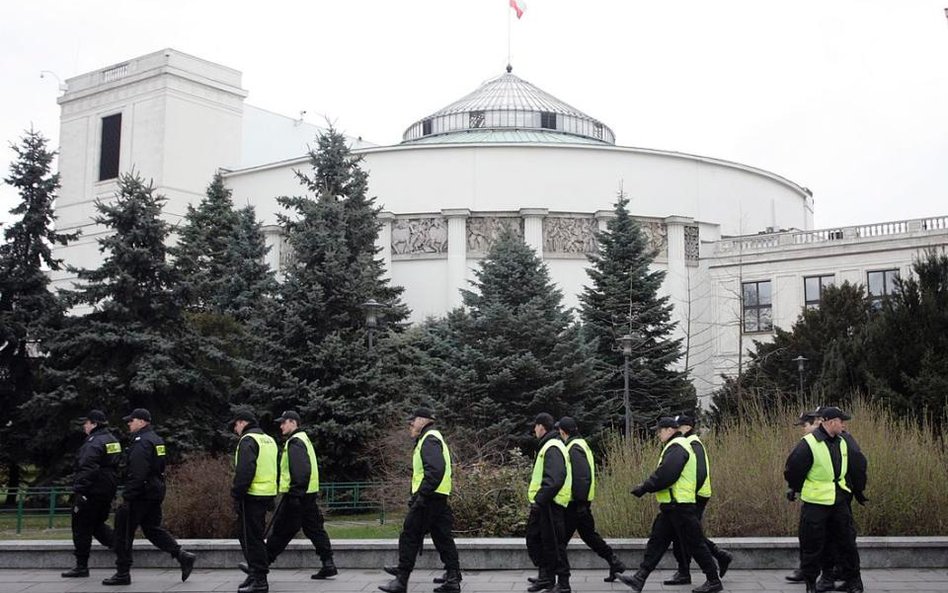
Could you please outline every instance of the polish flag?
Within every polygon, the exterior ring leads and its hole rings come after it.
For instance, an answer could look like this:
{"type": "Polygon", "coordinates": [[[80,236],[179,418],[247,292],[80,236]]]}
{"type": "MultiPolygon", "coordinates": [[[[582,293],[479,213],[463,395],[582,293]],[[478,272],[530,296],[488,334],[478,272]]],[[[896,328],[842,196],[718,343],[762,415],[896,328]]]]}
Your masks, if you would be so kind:
{"type": "Polygon", "coordinates": [[[522,17],[526,8],[526,3],[522,0],[509,0],[510,7],[516,11],[516,15],[519,20],[522,17]]]}

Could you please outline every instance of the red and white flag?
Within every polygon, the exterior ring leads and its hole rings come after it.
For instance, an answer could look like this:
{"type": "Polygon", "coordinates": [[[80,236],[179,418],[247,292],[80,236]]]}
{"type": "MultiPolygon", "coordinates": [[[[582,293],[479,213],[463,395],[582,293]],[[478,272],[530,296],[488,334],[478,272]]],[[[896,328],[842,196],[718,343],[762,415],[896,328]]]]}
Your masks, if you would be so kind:
{"type": "Polygon", "coordinates": [[[516,11],[516,15],[519,20],[522,17],[526,8],[526,3],[522,0],[509,0],[509,4],[512,9],[516,11]]]}

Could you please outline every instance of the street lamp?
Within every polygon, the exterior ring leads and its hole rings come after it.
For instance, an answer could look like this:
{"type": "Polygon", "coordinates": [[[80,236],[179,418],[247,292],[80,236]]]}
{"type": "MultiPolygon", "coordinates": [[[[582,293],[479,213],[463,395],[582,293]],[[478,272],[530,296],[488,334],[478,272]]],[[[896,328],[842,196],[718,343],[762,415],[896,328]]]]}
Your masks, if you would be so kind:
{"type": "Polygon", "coordinates": [[[623,397],[624,409],[625,433],[627,437],[631,434],[631,424],[629,382],[629,362],[633,352],[633,346],[641,341],[641,336],[636,333],[622,335],[617,340],[624,358],[624,386],[623,397]]]}
{"type": "Polygon", "coordinates": [[[381,310],[385,308],[384,304],[377,302],[374,298],[360,305],[365,312],[366,324],[368,335],[368,350],[372,351],[374,343],[374,334],[379,324],[379,314],[381,310]]]}
{"type": "Polygon", "coordinates": [[[801,354],[792,360],[797,363],[797,367],[799,379],[799,396],[802,401],[803,391],[804,377],[805,363],[809,360],[801,354]]]}

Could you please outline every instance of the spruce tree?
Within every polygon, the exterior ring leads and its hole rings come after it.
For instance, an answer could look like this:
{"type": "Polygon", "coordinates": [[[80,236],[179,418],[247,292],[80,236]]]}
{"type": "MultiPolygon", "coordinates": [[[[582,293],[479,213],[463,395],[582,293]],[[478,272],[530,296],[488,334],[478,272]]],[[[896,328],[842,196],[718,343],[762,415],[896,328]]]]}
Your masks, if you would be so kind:
{"type": "MultiPolygon", "coordinates": [[[[671,319],[672,307],[667,296],[658,296],[665,275],[665,271],[649,269],[655,257],[638,223],[629,214],[627,196],[620,191],[615,208],[616,217],[608,222],[606,231],[597,233],[598,252],[589,256],[591,267],[586,269],[592,284],[585,287],[580,299],[584,330],[598,341],[598,355],[611,372],[606,388],[621,403],[624,384],[622,351],[617,350],[617,339],[627,333],[641,336],[639,343],[633,345],[634,357],[630,366],[630,407],[634,421],[641,424],[651,421],[661,413],[668,413],[695,407],[694,392],[685,374],[674,367],[682,356],[682,340],[670,337],[676,325],[671,319]]],[[[621,404],[612,410],[616,426],[623,425],[621,404]]]]}
{"type": "Polygon", "coordinates": [[[53,206],[59,186],[59,175],[50,171],[55,152],[47,148],[48,140],[32,128],[22,138],[20,144],[11,146],[16,156],[4,181],[18,191],[21,202],[10,211],[17,219],[3,231],[4,242],[0,246],[0,417],[7,420],[0,424],[0,460],[8,469],[8,484],[15,487],[19,480],[19,465],[25,454],[25,440],[18,407],[30,398],[35,385],[36,358],[43,342],[60,326],[63,310],[60,301],[49,291],[49,277],[44,267],[50,270],[61,270],[61,261],[52,256],[51,246],[66,244],[78,235],[55,232],[53,206]]]}

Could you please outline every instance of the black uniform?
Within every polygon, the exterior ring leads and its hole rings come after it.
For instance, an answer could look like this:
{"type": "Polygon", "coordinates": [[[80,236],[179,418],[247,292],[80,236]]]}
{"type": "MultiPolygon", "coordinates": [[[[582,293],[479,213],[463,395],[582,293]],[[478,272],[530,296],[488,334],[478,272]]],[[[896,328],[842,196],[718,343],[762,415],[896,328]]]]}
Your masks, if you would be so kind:
{"type": "MultiPolygon", "coordinates": [[[[565,509],[553,500],[564,484],[567,474],[566,460],[559,448],[551,446],[545,453],[542,482],[531,506],[526,527],[526,542],[529,558],[540,571],[540,579],[550,579],[554,576],[568,578],[571,573],[566,551],[568,541],[565,524],[565,509]]],[[[551,430],[542,437],[539,444],[539,450],[552,438],[561,438],[557,431],[551,430]]]]}
{"type": "Polygon", "coordinates": [[[265,541],[266,513],[273,508],[275,496],[260,496],[247,494],[256,474],[257,459],[259,454],[259,446],[254,438],[243,438],[244,435],[253,433],[264,434],[262,430],[254,424],[249,424],[244,430],[238,444],[237,460],[232,488],[232,496],[238,518],[238,535],[251,575],[268,575],[268,563],[267,547],[265,541]]]}
{"type": "Polygon", "coordinates": [[[114,533],[107,523],[118,482],[118,469],[121,456],[121,447],[117,439],[106,427],[97,425],[89,434],[77,454],[74,467],[72,525],[72,531],[77,567],[83,568],[87,567],[92,537],[108,548],[114,548],[114,533]]]}
{"type": "MultiPolygon", "coordinates": [[[[860,581],[860,564],[856,541],[856,530],[851,508],[852,497],[863,502],[867,478],[867,460],[852,435],[845,433],[831,438],[821,425],[812,434],[817,441],[827,443],[835,479],[845,478],[852,495],[837,486],[834,505],[822,505],[803,502],[800,515],[799,534],[801,557],[801,571],[807,581],[815,581],[824,565],[824,551],[831,537],[840,578],[849,582],[860,581]],[[848,469],[845,476],[840,475],[842,462],[840,445],[841,439],[847,443],[848,469]]],[[[794,492],[800,492],[813,463],[813,455],[808,444],[802,438],[788,457],[785,468],[785,478],[790,489],[794,492]]]]}
{"type": "Polygon", "coordinates": [[[420,452],[424,474],[422,481],[417,492],[411,496],[408,512],[405,517],[402,531],[399,537],[398,556],[398,573],[407,577],[412,571],[425,534],[429,533],[447,572],[460,572],[459,558],[452,532],[453,528],[453,513],[446,495],[435,492],[445,475],[446,467],[441,441],[435,437],[425,438],[427,433],[435,428],[433,424],[429,424],[421,430],[415,444],[424,438],[420,452]]]}
{"type": "MultiPolygon", "coordinates": [[[[611,564],[619,563],[613,550],[596,531],[594,518],[591,511],[591,503],[589,495],[592,484],[594,468],[590,467],[589,462],[584,451],[578,446],[574,446],[569,452],[572,477],[572,494],[571,501],[566,508],[564,517],[565,531],[564,541],[568,542],[572,538],[574,533],[578,531],[583,542],[599,556],[611,564]]],[[[566,444],[574,440],[579,437],[573,436],[568,439],[566,444]]]]}
{"type": "MultiPolygon", "coordinates": [[[[678,503],[673,498],[672,502],[660,504],[660,512],[654,521],[643,560],[640,566],[640,573],[648,574],[655,570],[665,552],[674,539],[680,541],[684,553],[694,557],[701,569],[712,583],[718,581],[717,567],[705,541],[700,522],[696,503],[678,503]]],[[[658,468],[634,493],[638,495],[657,492],[667,489],[677,482],[691,455],[681,443],[675,441],[665,452],[658,468]]]]}
{"type": "Polygon", "coordinates": [[[119,573],[127,573],[132,563],[132,544],[136,529],[140,526],[144,535],[153,545],[178,559],[181,547],[172,535],[162,527],[162,504],[166,490],[164,476],[166,459],[164,442],[154,431],[150,424],[130,435],[130,441],[127,451],[127,463],[122,505],[116,510],[115,533],[116,563],[119,573]]]}
{"type": "Polygon", "coordinates": [[[289,490],[284,494],[273,522],[272,534],[266,542],[269,563],[275,560],[301,528],[306,536],[310,539],[323,563],[332,561],[333,556],[331,544],[324,526],[324,519],[318,505],[318,493],[306,493],[313,470],[305,444],[300,439],[291,437],[303,429],[298,429],[288,437],[287,455],[290,478],[289,490]]]}

